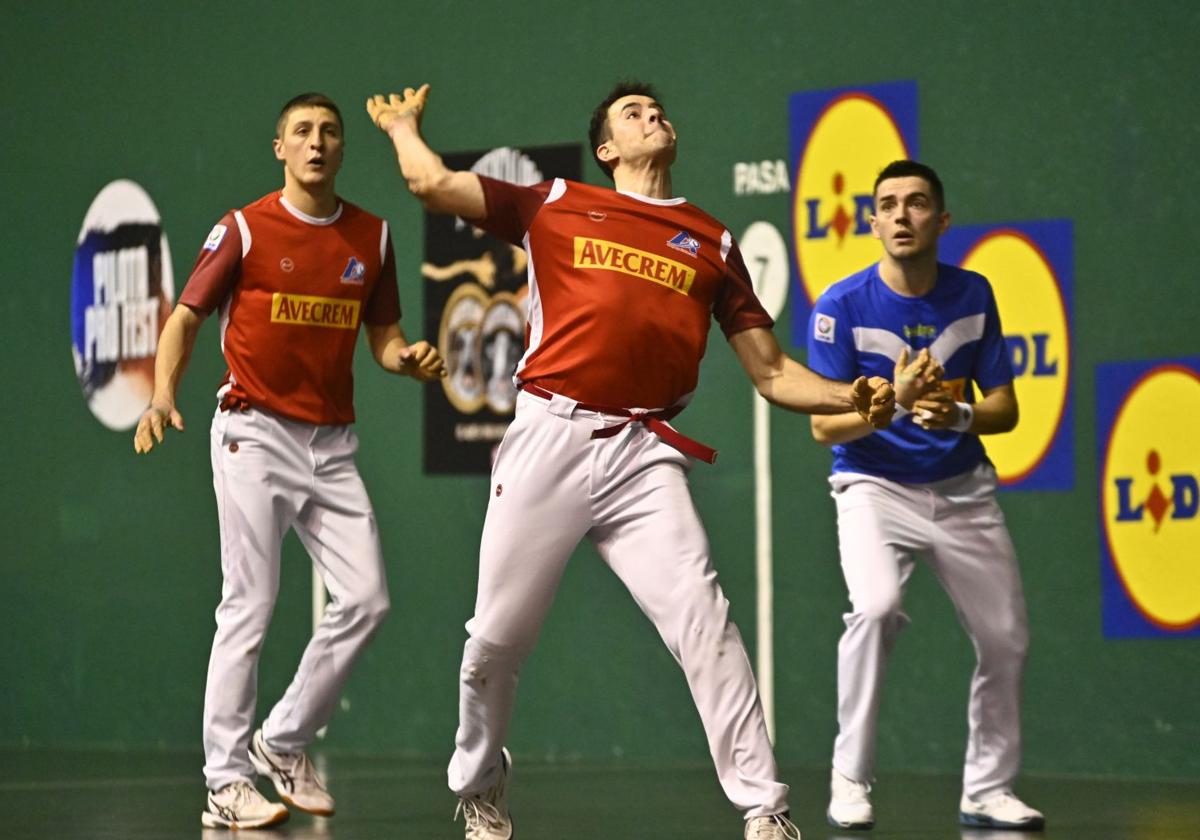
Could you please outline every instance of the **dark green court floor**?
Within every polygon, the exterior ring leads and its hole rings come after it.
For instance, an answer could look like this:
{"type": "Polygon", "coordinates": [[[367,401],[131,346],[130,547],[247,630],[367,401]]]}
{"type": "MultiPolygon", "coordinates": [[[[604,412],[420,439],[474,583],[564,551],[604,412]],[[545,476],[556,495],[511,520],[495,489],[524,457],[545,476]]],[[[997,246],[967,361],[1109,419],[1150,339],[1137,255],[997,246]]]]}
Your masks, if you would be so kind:
{"type": "MultiPolygon", "coordinates": [[[[198,754],[191,753],[0,750],[0,838],[121,838],[125,840],[196,837],[214,840],[459,840],[463,824],[451,822],[455,801],[445,788],[441,764],[337,755],[316,757],[338,802],[338,816],[325,820],[297,813],[278,830],[231,833],[201,830],[198,819],[205,800],[198,754]]],[[[1200,782],[1154,782],[1025,776],[1018,792],[1047,814],[1048,830],[1041,834],[965,830],[957,827],[958,777],[893,773],[880,780],[875,793],[877,828],[869,833],[837,832],[823,822],[828,770],[785,768],[784,778],[792,787],[793,816],[807,840],[956,840],[1200,840],[1200,782]]],[[[524,761],[518,754],[511,800],[519,840],[737,840],[742,837],[740,817],[724,800],[709,766],[554,765],[524,761]]]]}

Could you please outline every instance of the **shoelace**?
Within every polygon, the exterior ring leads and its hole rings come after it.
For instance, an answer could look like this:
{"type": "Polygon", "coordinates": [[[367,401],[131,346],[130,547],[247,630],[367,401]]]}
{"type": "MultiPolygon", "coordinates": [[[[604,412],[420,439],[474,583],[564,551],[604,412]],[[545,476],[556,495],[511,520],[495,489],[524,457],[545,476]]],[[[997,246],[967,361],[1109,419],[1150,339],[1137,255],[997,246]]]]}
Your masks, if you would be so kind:
{"type": "Polygon", "coordinates": [[[857,801],[866,801],[867,797],[871,790],[871,786],[869,783],[859,782],[842,776],[838,784],[840,790],[837,792],[844,797],[857,801]]]}
{"type": "Polygon", "coordinates": [[[452,821],[457,821],[459,814],[463,814],[466,829],[489,828],[504,828],[504,822],[499,810],[492,804],[475,797],[464,797],[459,799],[452,821]]]}
{"type": "Polygon", "coordinates": [[[233,801],[227,805],[213,803],[219,813],[227,819],[235,819],[240,812],[241,806],[251,804],[257,796],[257,790],[246,781],[239,781],[231,784],[233,795],[233,801]]]}
{"type": "Polygon", "coordinates": [[[798,828],[787,818],[777,814],[767,818],[758,818],[754,820],[748,840],[800,840],[801,835],[798,828]]]}

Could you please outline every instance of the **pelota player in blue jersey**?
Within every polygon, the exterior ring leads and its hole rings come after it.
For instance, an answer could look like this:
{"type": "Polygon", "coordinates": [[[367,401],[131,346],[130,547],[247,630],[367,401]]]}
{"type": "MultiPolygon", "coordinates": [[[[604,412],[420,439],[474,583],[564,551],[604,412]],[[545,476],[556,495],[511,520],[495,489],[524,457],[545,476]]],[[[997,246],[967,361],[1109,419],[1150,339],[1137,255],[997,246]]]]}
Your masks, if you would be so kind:
{"type": "Polygon", "coordinates": [[[969,733],[959,817],[964,825],[1028,830],[1042,828],[1045,818],[1012,793],[1020,762],[1020,687],[1028,640],[1025,604],[1016,557],[995,493],[997,478],[979,436],[1010,431],[1019,419],[1012,372],[991,287],[982,275],[937,262],[937,242],[949,223],[941,181],[931,167],[912,161],[895,161],[882,171],[875,182],[872,230],[885,249],[881,261],[833,285],[815,304],[808,331],[808,366],[827,377],[849,381],[861,375],[894,375],[898,418],[888,429],[875,430],[853,413],[812,417],[813,437],[834,450],[832,491],[837,507],[841,561],[851,604],[838,650],[838,733],[834,748],[829,822],[839,828],[868,829],[875,823],[869,795],[874,776],[876,723],[887,660],[899,632],[909,621],[901,602],[917,556],[928,564],[951,599],[978,656],[969,697],[969,733]]]}

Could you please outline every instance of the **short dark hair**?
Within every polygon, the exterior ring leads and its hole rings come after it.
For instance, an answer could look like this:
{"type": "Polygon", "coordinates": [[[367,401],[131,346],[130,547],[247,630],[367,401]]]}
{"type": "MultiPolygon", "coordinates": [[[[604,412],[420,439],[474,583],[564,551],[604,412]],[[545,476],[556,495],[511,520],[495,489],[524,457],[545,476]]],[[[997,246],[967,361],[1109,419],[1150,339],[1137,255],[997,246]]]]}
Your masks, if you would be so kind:
{"type": "Polygon", "coordinates": [[[588,137],[593,158],[611,181],[613,177],[611,167],[599,158],[596,151],[599,146],[610,139],[612,135],[608,122],[608,110],[618,100],[626,96],[634,95],[647,96],[661,103],[656,91],[652,85],[634,80],[622,80],[617,83],[605,99],[592,111],[588,137]]]}
{"type": "Polygon", "coordinates": [[[881,182],[888,179],[907,177],[919,177],[925,180],[930,186],[935,204],[939,211],[945,211],[945,204],[943,184],[933,168],[925,164],[911,160],[897,160],[890,163],[881,170],[874,183],[872,197],[876,193],[881,182]]]}
{"type": "Polygon", "coordinates": [[[313,92],[306,92],[298,95],[289,100],[280,111],[276,126],[276,137],[282,137],[289,113],[293,110],[304,107],[317,107],[329,110],[337,117],[339,128],[344,131],[344,126],[340,110],[334,101],[324,94],[313,92]]]}

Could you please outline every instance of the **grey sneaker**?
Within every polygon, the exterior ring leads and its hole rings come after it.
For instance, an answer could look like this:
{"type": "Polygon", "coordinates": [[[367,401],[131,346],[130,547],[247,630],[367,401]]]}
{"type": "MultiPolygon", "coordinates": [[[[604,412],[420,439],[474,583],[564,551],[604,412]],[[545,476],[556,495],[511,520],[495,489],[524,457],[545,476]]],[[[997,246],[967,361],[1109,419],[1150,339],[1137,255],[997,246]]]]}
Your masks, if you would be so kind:
{"type": "Polygon", "coordinates": [[[236,781],[216,791],[208,792],[208,809],[201,814],[202,825],[207,828],[252,829],[270,826],[286,821],[290,813],[283,804],[270,802],[248,781],[236,781]]]}
{"type": "Polygon", "coordinates": [[[784,813],[774,815],[749,818],[746,822],[744,836],[745,840],[801,840],[801,835],[799,830],[784,813]]]}
{"type": "Polygon", "coordinates": [[[871,788],[869,784],[852,780],[833,768],[831,776],[831,795],[827,813],[827,820],[833,827],[852,830],[867,830],[874,826],[873,808],[869,798],[871,788]]]}
{"type": "Polygon", "coordinates": [[[1028,806],[1009,791],[1001,791],[976,800],[968,797],[964,794],[960,802],[960,823],[964,826],[1022,830],[1040,830],[1044,828],[1045,820],[1042,813],[1028,806]]]}
{"type": "Polygon", "coordinates": [[[507,801],[507,792],[512,776],[512,759],[508,750],[503,747],[499,777],[492,787],[478,794],[460,797],[454,819],[462,812],[464,819],[466,840],[511,840],[514,835],[513,824],[507,801]]]}
{"type": "Polygon", "coordinates": [[[277,753],[267,747],[260,728],[253,735],[249,751],[251,761],[258,772],[271,779],[282,800],[289,805],[308,813],[320,816],[332,816],[335,812],[334,802],[305,752],[291,753],[277,753]]]}

